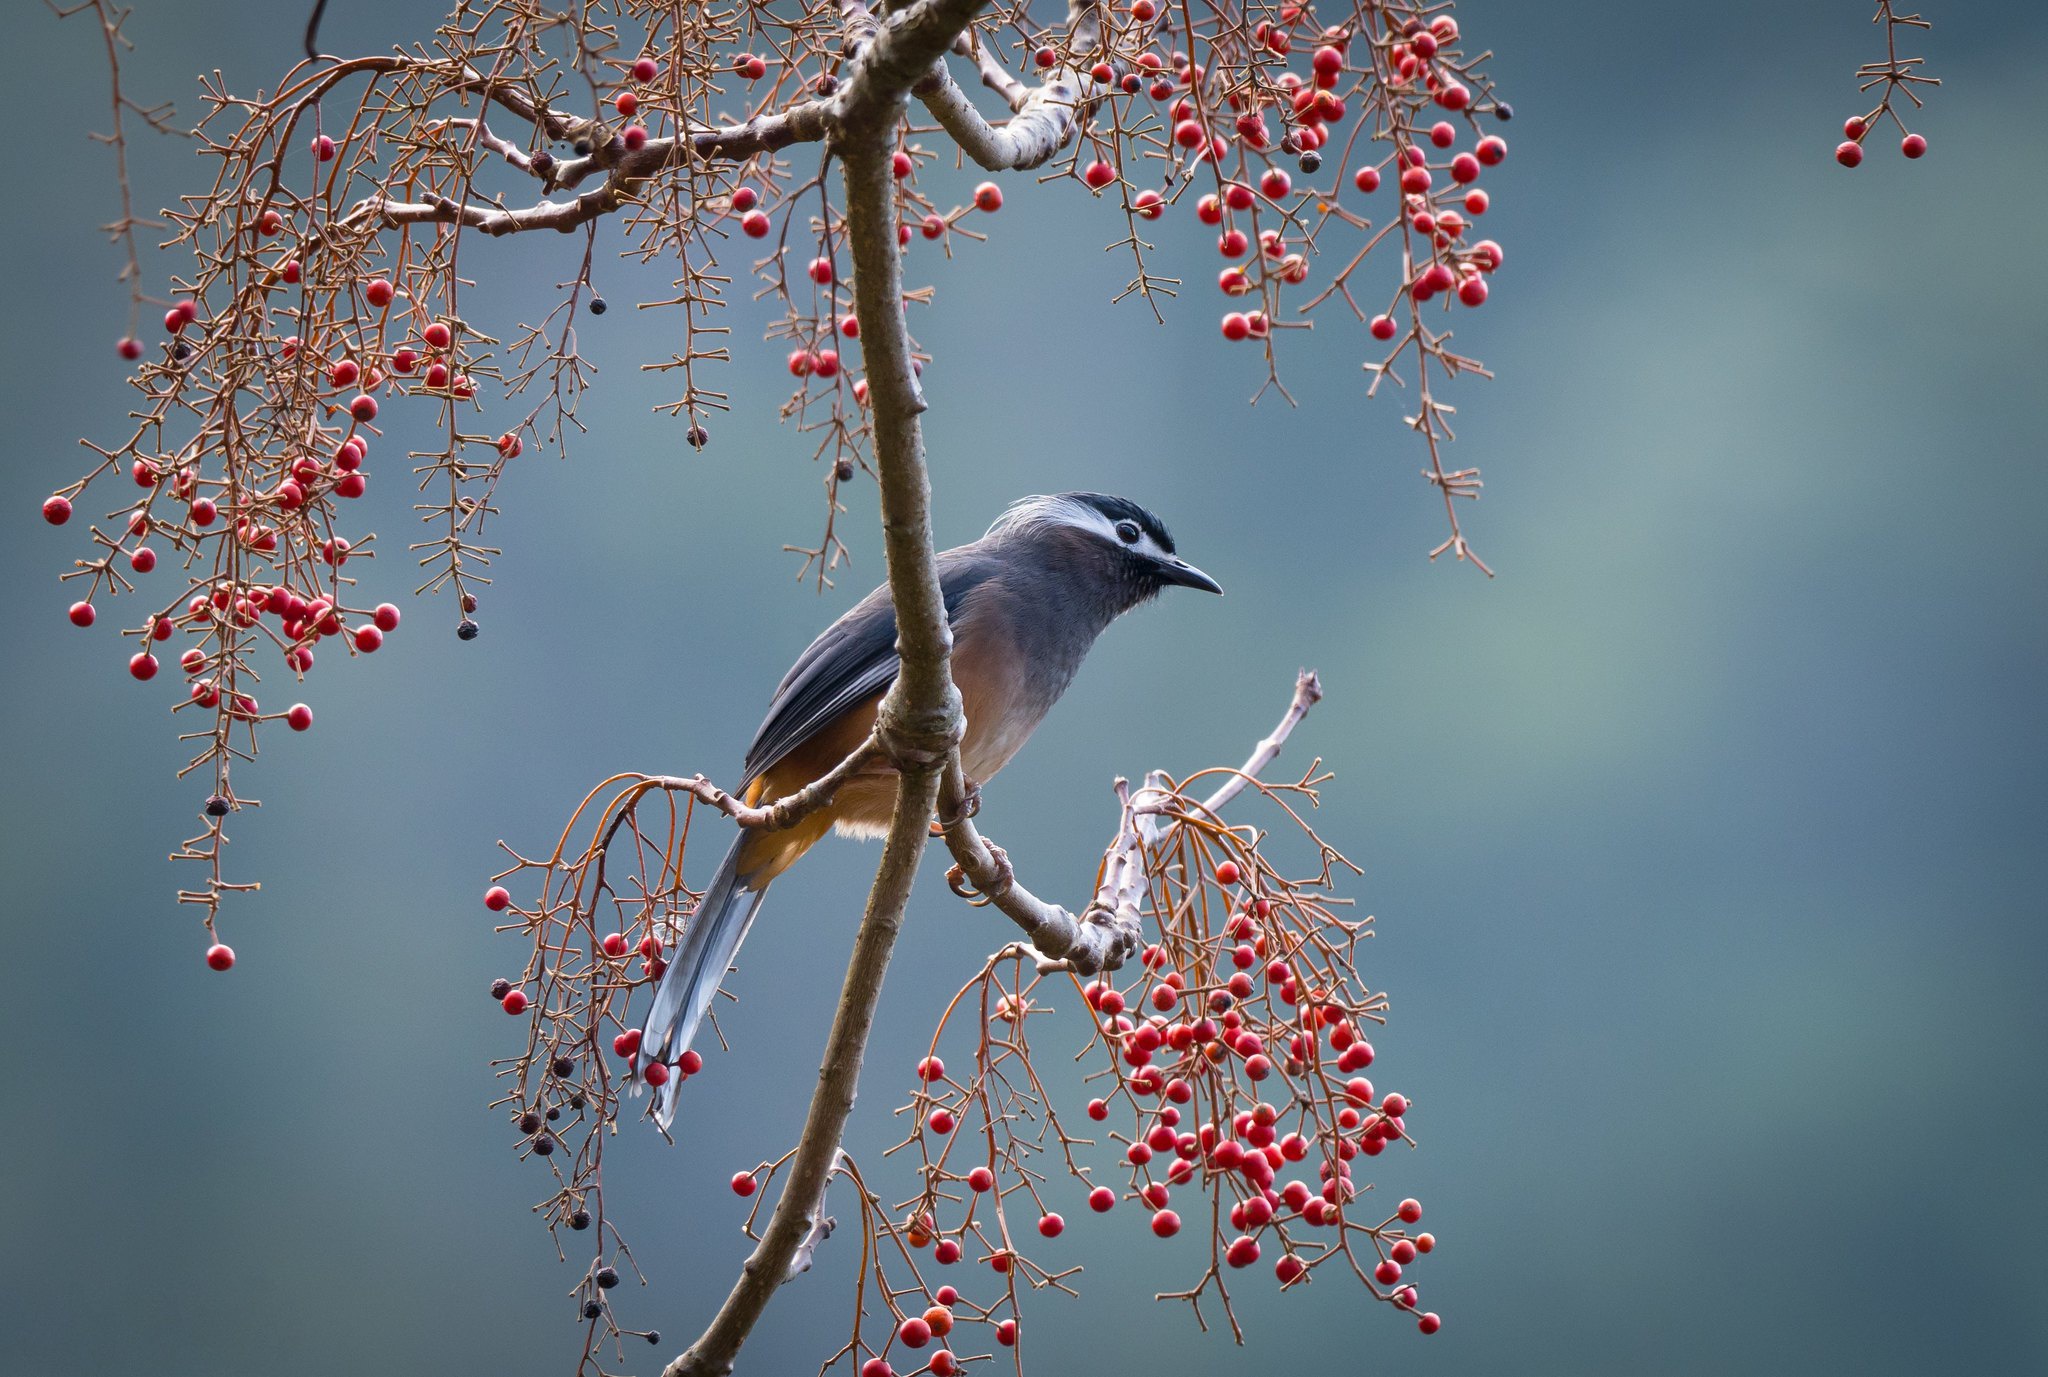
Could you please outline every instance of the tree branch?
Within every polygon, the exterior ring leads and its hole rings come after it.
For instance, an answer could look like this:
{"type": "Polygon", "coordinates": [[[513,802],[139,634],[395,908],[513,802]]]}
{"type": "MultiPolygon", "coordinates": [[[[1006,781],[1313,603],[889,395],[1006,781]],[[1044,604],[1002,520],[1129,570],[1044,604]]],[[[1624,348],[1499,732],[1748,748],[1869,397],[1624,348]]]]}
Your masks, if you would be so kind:
{"type": "Polygon", "coordinates": [[[972,19],[986,0],[922,0],[890,16],[856,59],[842,95],[831,148],[841,162],[846,186],[846,226],[854,267],[854,298],[868,382],[889,582],[896,610],[901,671],[879,708],[875,738],[900,773],[896,803],[878,871],[859,929],[807,1119],[774,1213],[727,1300],[699,1339],[665,1369],[664,1377],[723,1377],[798,1256],[815,1238],[886,971],[926,840],[944,768],[953,762],[965,718],[950,672],[950,634],[931,538],[929,486],[918,417],[926,407],[914,374],[902,303],[901,264],[894,223],[893,135],[909,88],[972,19]]]}
{"type": "Polygon", "coordinates": [[[1101,44],[1100,11],[1090,0],[1072,0],[1069,11],[1069,62],[1053,68],[1037,87],[1027,87],[1009,74],[979,42],[956,43],[953,48],[974,59],[984,84],[997,91],[1013,109],[1013,117],[999,126],[989,124],[955,81],[941,58],[915,90],[920,100],[967,156],[986,170],[1018,170],[1039,167],[1066,145],[1105,90],[1082,64],[1101,44]]]}
{"type": "MultiPolygon", "coordinates": [[[[964,781],[956,765],[948,769],[940,794],[941,816],[954,818],[942,832],[956,864],[947,878],[957,894],[992,905],[1015,921],[1038,952],[1040,969],[1065,968],[1087,975],[1118,969],[1142,943],[1142,903],[1149,883],[1144,861],[1145,847],[1156,838],[1156,819],[1188,804],[1171,788],[1162,772],[1152,771],[1134,796],[1121,778],[1116,784],[1121,809],[1118,830],[1105,852],[1095,897],[1078,917],[1061,906],[1043,901],[1018,882],[1006,856],[979,834],[966,814],[964,781]]],[[[1276,758],[1295,727],[1323,694],[1315,671],[1300,671],[1288,709],[1274,728],[1230,779],[1198,806],[1213,815],[1229,803],[1276,758]]]]}

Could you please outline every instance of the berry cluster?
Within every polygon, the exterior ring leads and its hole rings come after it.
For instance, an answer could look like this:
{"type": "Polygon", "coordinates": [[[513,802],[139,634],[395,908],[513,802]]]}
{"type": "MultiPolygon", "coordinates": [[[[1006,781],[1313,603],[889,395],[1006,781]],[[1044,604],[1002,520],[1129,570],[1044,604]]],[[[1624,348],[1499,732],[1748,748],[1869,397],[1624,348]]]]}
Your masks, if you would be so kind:
{"type": "MultiPolygon", "coordinates": [[[[1461,535],[1454,499],[1478,496],[1478,471],[1447,469],[1440,450],[1453,434],[1430,383],[1484,368],[1447,347],[1451,330],[1433,324],[1424,306],[1476,308],[1487,300],[1504,251],[1476,228],[1493,204],[1480,176],[1504,160],[1508,145],[1481,120],[1509,120],[1446,7],[1363,1],[1328,9],[1306,4],[1182,11],[1157,0],[1131,0],[1069,27],[1030,28],[1010,43],[1058,99],[1077,99],[1084,116],[1054,164],[1089,193],[1120,205],[1136,272],[1125,292],[1160,308],[1177,280],[1154,274],[1143,227],[1183,203],[1218,236],[1223,337],[1260,345],[1268,387],[1283,395],[1276,338],[1335,297],[1369,330],[1371,391],[1389,376],[1414,385],[1430,481],[1440,489],[1452,534],[1431,556],[1449,552],[1484,569],[1461,535]],[[1368,304],[1362,269],[1391,238],[1401,261],[1385,296],[1368,304]]],[[[743,237],[774,242],[754,268],[785,314],[768,333],[789,340],[788,371],[800,380],[782,415],[820,436],[815,452],[827,465],[828,522],[820,542],[800,551],[823,582],[845,552],[833,525],[839,486],[864,465],[866,384],[835,333],[851,314],[851,286],[833,258],[844,242],[844,221],[823,181],[794,182],[792,166],[764,157],[744,171],[722,206],[743,237]],[[800,243],[812,257],[802,278],[789,271],[800,243]]],[[[983,181],[966,204],[942,211],[921,187],[924,169],[944,155],[906,132],[894,156],[898,240],[910,262],[923,241],[952,254],[956,237],[983,238],[974,218],[1002,208],[1001,185],[983,181]]],[[[1034,89],[1001,65],[995,36],[985,34],[980,76],[1018,111],[1031,109],[1034,89]]],[[[788,87],[816,91],[825,75],[805,75],[815,56],[799,48],[789,56],[758,60],[788,87]]]]}
{"type": "Polygon", "coordinates": [[[1843,126],[1843,141],[1835,148],[1835,160],[1846,168],[1854,168],[1862,164],[1865,141],[1888,116],[1899,132],[1901,155],[1912,161],[1924,156],[1929,145],[1924,135],[1908,130],[1895,102],[1902,94],[1916,110],[1923,104],[1915,86],[1938,86],[1940,81],[1917,73],[1924,60],[1918,57],[1900,58],[1897,47],[1898,31],[1903,28],[1929,29],[1932,24],[1917,14],[1901,16],[1894,11],[1893,0],[1879,0],[1872,22],[1885,26],[1887,53],[1883,61],[1861,65],[1857,72],[1860,92],[1879,88],[1879,103],[1865,114],[1847,117],[1843,126]]]}
{"type": "Polygon", "coordinates": [[[487,911],[508,916],[498,931],[521,933],[530,948],[520,979],[493,980],[488,995],[524,1029],[519,1053],[495,1065],[507,1088],[496,1106],[507,1111],[520,1155],[548,1165],[555,1187],[536,1207],[552,1233],[588,1234],[589,1260],[575,1296],[585,1328],[585,1359],[603,1342],[650,1335],[618,1324],[610,1294],[623,1267],[633,1269],[631,1251],[603,1202],[603,1156],[626,1094],[696,1072],[703,1060],[692,1050],[672,1066],[639,1058],[640,1029],[627,1012],[636,994],[661,979],[665,953],[697,896],[682,886],[682,863],[695,800],[677,801],[673,780],[633,775],[607,780],[582,801],[550,854],[532,859],[507,849],[515,864],[497,879],[538,878],[538,895],[523,907],[504,884],[493,883],[482,896],[487,911]],[[613,871],[613,860],[634,866],[629,878],[613,871]]]}
{"type": "MultiPolygon", "coordinates": [[[[1429,1234],[1410,1235],[1422,1207],[1410,1199],[1390,1213],[1365,1208],[1353,1165],[1408,1140],[1406,1096],[1377,1092],[1363,1073],[1376,1059],[1365,1029],[1384,1021],[1385,999],[1362,986],[1352,960],[1370,921],[1338,918],[1328,888],[1345,861],[1303,828],[1318,860],[1307,878],[1287,879],[1272,867],[1257,829],[1225,826],[1189,796],[1187,783],[1169,789],[1146,854],[1155,937],[1125,976],[1088,981],[1035,967],[1028,947],[1005,948],[953,998],[916,1073],[917,1090],[902,1110],[911,1130],[895,1150],[920,1153],[921,1191],[877,1223],[882,1233],[938,1268],[970,1263],[995,1271],[1000,1298],[968,1309],[975,1322],[1003,1326],[998,1342],[1014,1343],[1021,1289],[1066,1289],[1073,1269],[1054,1268],[1034,1257],[1031,1234],[1051,1240],[1067,1231],[1067,1217],[1134,1209],[1150,1234],[1170,1240],[1198,1221],[1207,1265],[1193,1286],[1160,1294],[1195,1307],[1212,1295],[1237,1333],[1229,1275],[1264,1264],[1280,1290],[1306,1284],[1334,1266],[1399,1308],[1417,1310],[1420,1294],[1403,1271],[1436,1244],[1429,1234]],[[1079,995],[1094,1024],[1096,1095],[1085,1103],[1086,1127],[1061,1114],[1035,1063],[1031,1023],[1056,1011],[1060,990],[1079,995]],[[955,1073],[939,1052],[949,1033],[967,1040],[972,1057],[955,1073]],[[1092,1133],[1104,1133],[1119,1152],[1106,1162],[1092,1133]],[[1036,1162],[1053,1152],[1064,1170],[1052,1175],[1036,1162]]],[[[937,1303],[914,1262],[915,1284],[896,1288],[878,1260],[875,1281],[899,1321],[896,1342],[919,1349],[916,1304],[937,1303]]],[[[1314,793],[1316,779],[1261,789],[1274,802],[1314,793]]],[[[890,1371],[886,1344],[862,1371],[890,1371]]],[[[1440,1326],[1432,1313],[1418,1318],[1424,1334],[1440,1326]]]]}

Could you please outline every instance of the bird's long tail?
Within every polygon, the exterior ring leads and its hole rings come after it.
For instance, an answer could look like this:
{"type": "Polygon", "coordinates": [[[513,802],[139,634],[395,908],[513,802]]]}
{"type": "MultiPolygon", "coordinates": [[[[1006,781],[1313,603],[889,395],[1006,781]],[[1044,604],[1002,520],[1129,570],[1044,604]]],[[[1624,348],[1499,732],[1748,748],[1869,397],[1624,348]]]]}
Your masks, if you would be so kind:
{"type": "MultiPolygon", "coordinates": [[[[742,831],[726,854],[689,923],[655,993],[654,1002],[642,1031],[640,1054],[642,1066],[657,1061],[673,1066],[687,1049],[755,918],[768,884],[765,878],[752,888],[739,875],[742,849],[751,834],[742,831]]],[[[657,1123],[666,1130],[674,1118],[679,1077],[673,1076],[654,1090],[653,1111],[657,1123]]]]}

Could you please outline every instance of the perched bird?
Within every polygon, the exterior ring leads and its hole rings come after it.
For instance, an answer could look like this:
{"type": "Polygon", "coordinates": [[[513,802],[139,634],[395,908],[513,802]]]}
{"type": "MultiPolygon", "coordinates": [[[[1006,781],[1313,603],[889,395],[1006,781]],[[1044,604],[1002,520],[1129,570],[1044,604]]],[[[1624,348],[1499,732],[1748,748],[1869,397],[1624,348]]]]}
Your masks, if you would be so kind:
{"type": "MultiPolygon", "coordinates": [[[[1109,623],[1171,584],[1222,593],[1214,579],[1176,556],[1173,539],[1154,515],[1123,497],[1079,492],[1024,498],[1008,508],[979,540],[937,555],[937,568],[954,642],[951,665],[967,719],[960,750],[963,773],[975,786],[987,782],[1011,759],[1069,685],[1092,644],[1109,623]]],[[[657,988],[639,1046],[643,1063],[673,1063],[686,1051],[772,883],[832,827],[850,836],[881,836],[888,828],[896,791],[895,770],[884,760],[846,782],[826,805],[788,829],[742,831],[721,862],[657,988]]],[[[886,584],[845,613],[807,648],[779,685],[744,762],[743,798],[756,807],[796,792],[827,773],[860,746],[873,728],[879,701],[900,672],[895,612],[886,584]]],[[[654,1115],[665,1129],[674,1117],[677,1077],[655,1088],[654,1115]]]]}

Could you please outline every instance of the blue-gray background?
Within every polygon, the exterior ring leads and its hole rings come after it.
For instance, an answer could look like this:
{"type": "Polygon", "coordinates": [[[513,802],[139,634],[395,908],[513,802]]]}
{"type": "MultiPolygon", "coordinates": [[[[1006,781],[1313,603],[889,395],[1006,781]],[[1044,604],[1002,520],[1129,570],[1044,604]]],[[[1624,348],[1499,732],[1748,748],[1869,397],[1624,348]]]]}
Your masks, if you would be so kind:
{"type": "MultiPolygon", "coordinates": [[[[1365,864],[1372,981],[1393,993],[1384,1078],[1415,1095],[1421,1149],[1376,1163],[1382,1189],[1423,1196],[1444,1247],[1416,1275],[1447,1326],[1433,1341],[1343,1284],[1244,1304],[1254,1359],[1146,1297],[1196,1269],[1193,1248],[1155,1243],[1130,1210],[1074,1228],[1048,1255],[1087,1263],[1084,1301],[1036,1300],[1026,1314],[1039,1372],[1308,1370],[1448,1372],[2008,1372],[2048,1370],[2043,838],[2043,131],[2032,111],[2048,30],[2038,6],[1933,4],[1931,156],[1906,165],[1886,134],[1854,175],[1828,159],[1856,65],[1878,49],[1862,3],[1524,6],[1473,1],[1464,21],[1520,109],[1491,224],[1508,253],[1492,302],[1458,332],[1501,376],[1458,388],[1461,461],[1485,464],[1488,499],[1466,514],[1500,580],[1422,560],[1440,528],[1396,399],[1364,400],[1355,331],[1289,351],[1299,409],[1245,406],[1256,365],[1215,335],[1214,260],[1185,215],[1162,232],[1193,292],[1166,329],[1108,300],[1125,276],[1105,209],[1014,177],[995,243],[911,268],[941,292],[916,325],[934,353],[929,428],[941,539],[968,540],[1015,494],[1090,485],[1153,503],[1231,596],[1171,598],[1113,630],[1049,726],[989,797],[986,824],[1044,889],[1078,895],[1106,832],[1109,773],[1234,758],[1270,722],[1298,663],[1320,667],[1331,695],[1296,741],[1340,770],[1320,824],[1365,864]]],[[[731,772],[765,695],[791,654],[879,574],[870,488],[852,489],[856,569],[823,601],[792,586],[783,541],[811,536],[820,503],[806,443],[772,419],[786,380],[751,308],[735,309],[734,413],[694,457],[633,364],[671,347],[663,316],[619,308],[583,336],[604,372],[577,455],[514,466],[480,641],[458,645],[446,604],[413,605],[387,653],[314,676],[315,731],[275,743],[245,784],[266,806],[237,820],[236,870],[265,888],[226,914],[242,965],[212,976],[164,861],[201,793],[175,785],[169,683],[133,684],[110,628],[71,630],[56,577],[82,543],[35,520],[35,506],[125,414],[113,254],[91,228],[112,214],[98,54],[90,31],[16,3],[0,21],[14,64],[17,179],[5,216],[0,730],[6,735],[0,1323],[12,1371],[563,1373],[576,1343],[561,1266],[526,1207],[544,1188],[485,1104],[514,1030],[482,992],[519,960],[476,903],[498,837],[537,846],[589,783],[618,768],[731,772]]],[[[627,1132],[611,1180],[653,1288],[620,1296],[628,1316],[686,1338],[726,1289],[744,1247],[723,1178],[792,1138],[873,851],[835,842],[779,887],[738,979],[740,1057],[714,1057],[678,1148],[627,1132]]],[[[299,6],[187,0],[143,6],[130,86],[194,112],[190,74],[217,66],[253,90],[291,59],[299,6]]],[[[924,876],[852,1141],[872,1155],[942,989],[1003,934],[924,876]]],[[[836,1248],[770,1312],[747,1370],[804,1373],[840,1340],[852,1248],[836,1248]]],[[[433,5],[339,5],[326,46],[352,52],[423,35],[433,5]]],[[[470,270],[549,283],[573,271],[568,242],[471,247],[470,270]]],[[[147,208],[204,175],[176,145],[141,144],[136,183],[147,208]]],[[[367,505],[389,551],[408,539],[407,483],[387,459],[367,505]]],[[[603,261],[598,282],[618,303],[663,294],[665,273],[603,261]]],[[[371,586],[410,586],[392,559],[371,586]]]]}

